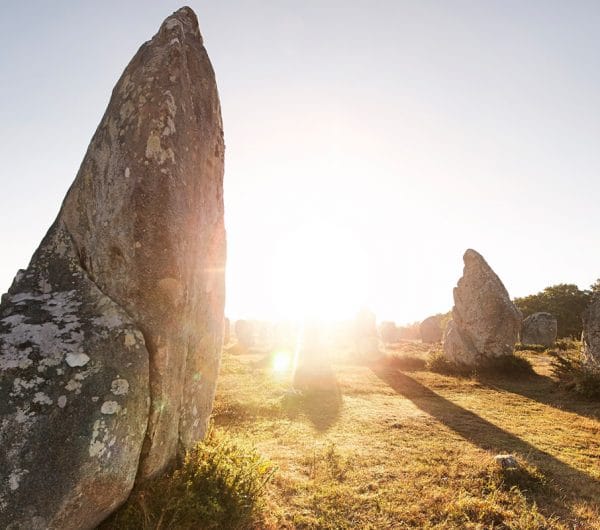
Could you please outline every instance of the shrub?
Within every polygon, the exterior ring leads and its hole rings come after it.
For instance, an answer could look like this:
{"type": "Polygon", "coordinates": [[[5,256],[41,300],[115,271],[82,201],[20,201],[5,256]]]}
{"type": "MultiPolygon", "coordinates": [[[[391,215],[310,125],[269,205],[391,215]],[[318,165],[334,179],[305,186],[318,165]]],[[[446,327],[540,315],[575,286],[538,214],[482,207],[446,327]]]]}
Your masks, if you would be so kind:
{"type": "Polygon", "coordinates": [[[476,367],[467,366],[454,363],[447,359],[441,351],[437,350],[431,353],[427,361],[427,369],[431,371],[446,375],[469,376],[494,376],[499,375],[522,376],[527,376],[532,375],[534,371],[529,361],[520,355],[508,355],[487,360],[483,363],[476,367]]]}
{"type": "Polygon", "coordinates": [[[263,460],[254,449],[242,444],[221,432],[211,429],[205,440],[199,443],[186,454],[180,467],[169,475],[148,481],[132,494],[124,506],[99,528],[114,529],[158,530],[174,528],[183,530],[202,529],[240,529],[253,527],[263,505],[265,487],[274,473],[274,467],[270,462],[263,460]]]}
{"type": "Polygon", "coordinates": [[[541,353],[545,352],[548,348],[545,346],[537,344],[529,344],[517,343],[515,346],[515,351],[531,351],[539,353],[541,353]]]}
{"type": "Polygon", "coordinates": [[[578,353],[572,353],[563,355],[555,354],[551,364],[553,373],[558,379],[560,384],[569,390],[573,390],[585,397],[596,400],[600,398],[600,371],[595,371],[585,367],[578,353]]]}
{"type": "Polygon", "coordinates": [[[558,339],[555,344],[556,348],[561,351],[577,350],[578,352],[581,348],[581,341],[574,340],[569,338],[565,338],[563,339],[558,339]]]}
{"type": "Polygon", "coordinates": [[[452,362],[446,358],[442,351],[438,350],[433,350],[430,354],[426,362],[426,368],[430,371],[446,375],[454,375],[467,376],[471,374],[473,370],[464,366],[458,365],[452,362]]]}

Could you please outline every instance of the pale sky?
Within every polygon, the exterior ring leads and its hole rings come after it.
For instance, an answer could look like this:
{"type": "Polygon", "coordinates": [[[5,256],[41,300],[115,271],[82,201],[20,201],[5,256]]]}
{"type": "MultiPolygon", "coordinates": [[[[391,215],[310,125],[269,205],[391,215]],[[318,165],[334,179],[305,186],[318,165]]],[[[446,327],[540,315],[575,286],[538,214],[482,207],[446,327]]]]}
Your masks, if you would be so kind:
{"type": "MultiPolygon", "coordinates": [[[[599,217],[600,187],[600,3],[593,1],[513,0],[257,1],[192,1],[216,75],[222,103],[226,147],[225,202],[228,237],[227,314],[233,317],[288,318],[313,309],[327,318],[347,317],[365,303],[383,320],[414,321],[452,307],[452,289],[461,274],[463,251],[470,247],[480,251],[502,279],[511,296],[523,296],[564,281],[586,288],[600,275],[599,217]]],[[[2,1],[0,21],[0,228],[0,292],[7,290],[17,269],[24,267],[53,220],[104,111],[114,84],[140,45],[155,33],[163,19],[183,4],[170,1],[2,1]]]]}

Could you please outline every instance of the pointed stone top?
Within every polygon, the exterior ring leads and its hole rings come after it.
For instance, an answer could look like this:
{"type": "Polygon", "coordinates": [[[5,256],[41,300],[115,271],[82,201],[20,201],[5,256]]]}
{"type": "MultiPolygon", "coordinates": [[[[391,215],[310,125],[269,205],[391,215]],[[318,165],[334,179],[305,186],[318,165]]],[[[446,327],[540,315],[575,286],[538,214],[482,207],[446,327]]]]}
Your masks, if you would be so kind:
{"type": "Polygon", "coordinates": [[[482,260],[485,261],[482,255],[476,251],[472,249],[467,249],[464,254],[463,259],[465,263],[476,260],[478,261],[482,260]]]}
{"type": "Polygon", "coordinates": [[[197,16],[193,10],[188,6],[184,6],[165,19],[160,28],[159,33],[176,33],[172,36],[176,37],[180,36],[180,33],[190,33],[197,36],[200,34],[197,16]]]}

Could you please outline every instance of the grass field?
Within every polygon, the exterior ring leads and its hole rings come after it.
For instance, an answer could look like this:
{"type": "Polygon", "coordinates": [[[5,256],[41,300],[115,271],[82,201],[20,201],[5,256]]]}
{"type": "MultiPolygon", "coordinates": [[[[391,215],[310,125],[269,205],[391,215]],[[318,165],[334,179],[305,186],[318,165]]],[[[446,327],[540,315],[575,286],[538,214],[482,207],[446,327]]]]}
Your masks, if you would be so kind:
{"type": "Polygon", "coordinates": [[[330,371],[324,370],[316,389],[298,394],[291,390],[291,371],[274,371],[275,352],[257,351],[247,354],[224,353],[214,413],[214,427],[253,444],[261,455],[278,466],[267,492],[267,507],[257,525],[261,528],[384,528],[570,528],[587,529],[600,528],[600,406],[559,389],[549,374],[549,356],[543,353],[521,352],[533,363],[536,374],[522,377],[462,378],[445,376],[425,370],[423,361],[429,349],[419,343],[406,342],[386,351],[383,359],[374,362],[356,362],[341,349],[330,356],[330,371]],[[500,453],[515,453],[521,465],[517,470],[502,470],[492,457],[500,453]]]}

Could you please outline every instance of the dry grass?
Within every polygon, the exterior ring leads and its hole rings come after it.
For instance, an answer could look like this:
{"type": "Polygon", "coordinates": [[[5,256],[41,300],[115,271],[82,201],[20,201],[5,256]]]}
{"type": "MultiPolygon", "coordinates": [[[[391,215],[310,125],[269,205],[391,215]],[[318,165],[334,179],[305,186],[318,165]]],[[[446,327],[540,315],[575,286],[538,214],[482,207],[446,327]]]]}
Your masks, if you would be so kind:
{"type": "Polygon", "coordinates": [[[331,356],[332,386],[298,394],[291,390],[291,374],[275,375],[271,369],[270,354],[257,352],[234,356],[225,352],[214,414],[215,426],[252,443],[263,456],[277,465],[277,471],[267,490],[267,506],[259,528],[442,528],[587,529],[600,528],[600,413],[597,405],[560,389],[550,377],[550,359],[545,353],[523,352],[535,368],[535,374],[521,378],[483,376],[459,378],[428,372],[423,367],[430,348],[417,343],[407,342],[396,345],[373,363],[357,362],[337,351],[331,356]],[[522,466],[516,470],[501,470],[492,458],[497,453],[515,453],[522,466]]]}

